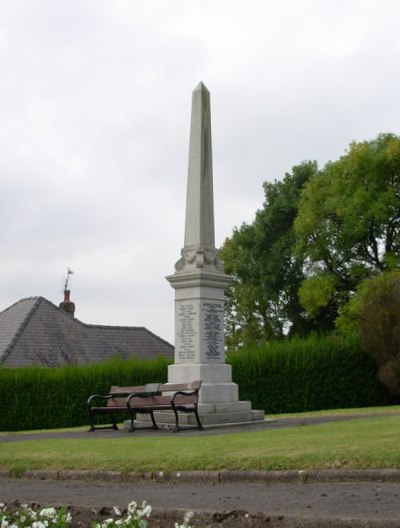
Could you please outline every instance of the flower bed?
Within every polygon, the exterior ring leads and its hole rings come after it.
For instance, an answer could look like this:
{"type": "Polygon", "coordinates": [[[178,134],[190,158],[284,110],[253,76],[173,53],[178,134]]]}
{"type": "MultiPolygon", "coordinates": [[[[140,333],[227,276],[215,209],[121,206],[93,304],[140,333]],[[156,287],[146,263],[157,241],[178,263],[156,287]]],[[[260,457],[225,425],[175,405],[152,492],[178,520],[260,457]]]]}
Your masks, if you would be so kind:
{"type": "MultiPolygon", "coordinates": [[[[57,508],[50,507],[38,509],[25,503],[12,512],[5,504],[0,503],[0,528],[70,528],[73,520],[71,513],[64,508],[57,508]]],[[[102,521],[93,521],[89,524],[91,528],[147,528],[151,525],[149,519],[153,508],[144,501],[140,506],[133,500],[128,506],[126,512],[117,507],[113,507],[114,515],[102,521]]],[[[194,528],[189,524],[194,513],[188,512],[184,516],[183,523],[175,523],[173,528],[194,528]]]]}

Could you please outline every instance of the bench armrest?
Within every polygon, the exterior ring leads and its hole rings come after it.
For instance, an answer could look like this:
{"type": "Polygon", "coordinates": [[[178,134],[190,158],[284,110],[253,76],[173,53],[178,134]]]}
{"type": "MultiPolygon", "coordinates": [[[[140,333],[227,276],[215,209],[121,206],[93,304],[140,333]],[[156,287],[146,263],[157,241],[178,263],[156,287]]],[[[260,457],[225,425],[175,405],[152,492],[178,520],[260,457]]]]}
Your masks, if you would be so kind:
{"type": "Polygon", "coordinates": [[[94,394],[89,397],[87,401],[87,404],[90,408],[92,405],[92,401],[96,399],[101,399],[108,400],[114,397],[112,396],[114,395],[106,395],[94,394]]]}
{"type": "Polygon", "coordinates": [[[175,402],[176,397],[179,396],[198,396],[199,390],[200,389],[193,389],[195,390],[187,391],[176,391],[171,398],[171,402],[175,402]]]}

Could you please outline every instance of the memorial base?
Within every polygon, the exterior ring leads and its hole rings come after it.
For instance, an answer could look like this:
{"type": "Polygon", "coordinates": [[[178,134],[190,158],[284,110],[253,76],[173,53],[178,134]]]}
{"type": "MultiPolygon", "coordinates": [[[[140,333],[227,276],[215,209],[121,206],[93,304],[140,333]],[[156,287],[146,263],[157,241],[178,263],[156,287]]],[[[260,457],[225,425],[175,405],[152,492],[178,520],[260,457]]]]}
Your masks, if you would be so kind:
{"type": "MultiPolygon", "coordinates": [[[[200,390],[199,405],[198,409],[201,421],[204,427],[213,427],[233,425],[249,425],[264,421],[264,410],[252,410],[250,401],[238,401],[238,385],[232,382],[231,366],[227,364],[175,364],[168,367],[168,381],[172,383],[189,382],[201,379],[203,383],[200,390]]],[[[156,421],[161,429],[174,428],[175,418],[172,411],[160,411],[154,413],[156,421]]],[[[179,422],[182,427],[197,425],[194,415],[179,412],[179,422]]],[[[135,423],[139,427],[148,426],[152,423],[149,415],[139,415],[135,423]]]]}
{"type": "Polygon", "coordinates": [[[239,397],[237,384],[232,382],[231,366],[227,364],[176,364],[168,366],[168,383],[186,383],[198,380],[202,380],[203,383],[200,391],[200,395],[199,399],[200,403],[228,403],[237,402],[239,397]]]}
{"type": "MultiPolygon", "coordinates": [[[[264,422],[264,411],[260,410],[240,410],[241,405],[236,410],[234,404],[229,412],[225,406],[225,412],[215,412],[205,413],[199,409],[200,419],[204,428],[213,427],[219,427],[237,425],[241,425],[245,426],[264,422]]],[[[161,411],[153,413],[160,429],[173,429],[175,425],[175,418],[173,412],[167,411],[161,411]]],[[[197,426],[195,418],[192,414],[179,413],[179,423],[182,427],[191,426],[197,426]]],[[[135,422],[135,427],[148,427],[152,424],[150,417],[146,415],[141,415],[135,422]]],[[[125,428],[129,430],[130,422],[125,422],[125,428]]],[[[237,402],[238,404],[250,404],[250,402],[237,402]]]]}

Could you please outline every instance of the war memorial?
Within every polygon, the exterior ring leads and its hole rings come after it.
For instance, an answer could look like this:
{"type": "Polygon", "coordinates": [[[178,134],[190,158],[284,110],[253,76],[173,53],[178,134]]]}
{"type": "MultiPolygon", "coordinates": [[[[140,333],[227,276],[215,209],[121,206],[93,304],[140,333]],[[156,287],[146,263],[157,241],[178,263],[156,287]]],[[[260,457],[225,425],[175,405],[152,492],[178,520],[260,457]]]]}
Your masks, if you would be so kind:
{"type": "MultiPolygon", "coordinates": [[[[239,401],[239,388],[232,380],[231,366],[225,362],[224,332],[224,292],[231,279],[224,271],[223,263],[219,260],[215,242],[211,124],[210,93],[201,81],[192,94],[192,101],[184,242],[181,256],[175,265],[175,273],[166,277],[175,291],[175,348],[174,363],[168,367],[168,383],[181,383],[202,380],[199,403],[199,412],[203,426],[245,423],[264,421],[264,411],[252,410],[251,401],[239,401]]],[[[169,422],[168,413],[157,414],[157,423],[169,422]]],[[[182,423],[191,424],[194,416],[182,416],[182,423]]]]}

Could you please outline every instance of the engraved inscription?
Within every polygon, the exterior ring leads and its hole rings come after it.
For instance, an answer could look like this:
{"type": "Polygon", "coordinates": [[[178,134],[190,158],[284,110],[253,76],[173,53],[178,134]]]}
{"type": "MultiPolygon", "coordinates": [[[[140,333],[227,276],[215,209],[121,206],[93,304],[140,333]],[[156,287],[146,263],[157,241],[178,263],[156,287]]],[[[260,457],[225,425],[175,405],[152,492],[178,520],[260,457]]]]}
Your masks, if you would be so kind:
{"type": "Polygon", "coordinates": [[[202,306],[204,314],[204,333],[205,355],[205,359],[211,361],[217,361],[222,358],[223,342],[223,316],[224,312],[222,304],[217,302],[203,302],[202,306]]]}
{"type": "Polygon", "coordinates": [[[195,304],[190,303],[186,304],[181,304],[178,309],[178,325],[179,323],[178,332],[179,342],[178,351],[178,358],[179,362],[189,362],[195,360],[196,356],[195,343],[195,336],[196,334],[194,322],[196,317],[196,313],[194,305],[195,304]]]}

